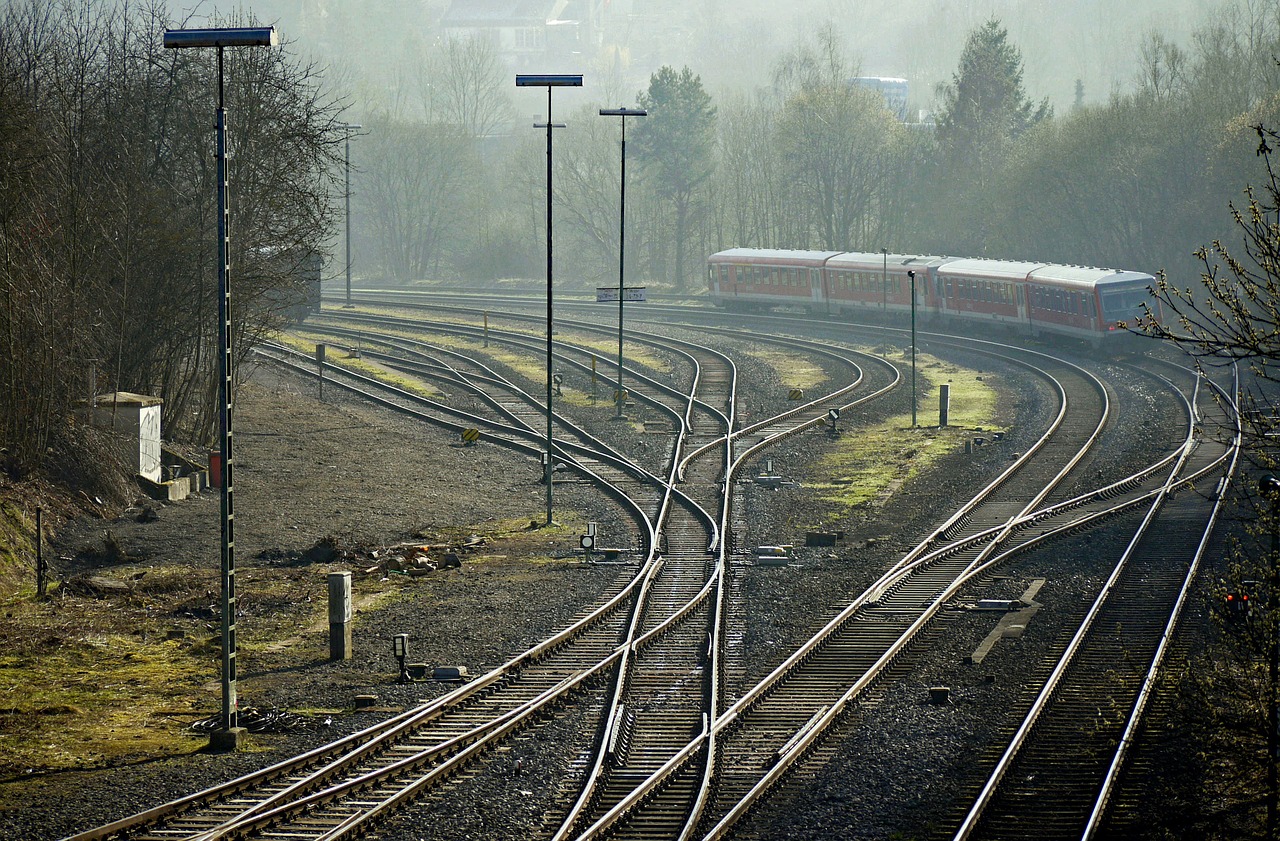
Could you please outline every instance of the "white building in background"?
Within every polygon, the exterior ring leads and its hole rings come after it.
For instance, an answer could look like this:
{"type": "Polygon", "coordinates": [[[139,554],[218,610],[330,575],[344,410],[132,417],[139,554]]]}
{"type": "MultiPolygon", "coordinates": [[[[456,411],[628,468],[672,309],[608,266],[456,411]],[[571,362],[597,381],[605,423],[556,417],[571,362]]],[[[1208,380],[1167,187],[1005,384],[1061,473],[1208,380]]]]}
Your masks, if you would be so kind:
{"type": "Polygon", "coordinates": [[[902,122],[908,122],[908,106],[909,84],[906,78],[890,77],[866,76],[852,79],[854,84],[881,94],[885,100],[887,108],[902,122]]]}
{"type": "Polygon", "coordinates": [[[562,64],[576,56],[581,60],[594,58],[601,45],[604,21],[611,0],[452,0],[440,23],[441,34],[447,38],[487,38],[495,47],[499,56],[513,73],[569,72],[562,64]]]}

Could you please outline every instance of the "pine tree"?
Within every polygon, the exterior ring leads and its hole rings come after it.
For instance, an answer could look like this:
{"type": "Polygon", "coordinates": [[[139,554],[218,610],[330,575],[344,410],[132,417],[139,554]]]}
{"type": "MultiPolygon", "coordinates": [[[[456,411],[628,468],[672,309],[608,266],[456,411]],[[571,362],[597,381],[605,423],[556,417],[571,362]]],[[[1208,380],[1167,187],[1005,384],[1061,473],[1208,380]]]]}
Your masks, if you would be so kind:
{"type": "Polygon", "coordinates": [[[700,79],[687,66],[678,73],[671,67],[665,66],[652,76],[648,90],[639,94],[639,106],[648,111],[648,117],[637,122],[634,137],[636,157],[657,195],[672,203],[674,212],[674,281],[681,290],[688,286],[685,264],[690,216],[699,192],[714,170],[715,117],[716,110],[700,79]]]}
{"type": "Polygon", "coordinates": [[[1023,65],[1020,51],[1008,41],[1008,32],[997,20],[992,19],[970,33],[951,83],[940,87],[943,106],[937,122],[938,141],[949,165],[969,168],[979,182],[995,170],[1004,158],[1011,143],[1040,121],[1053,115],[1047,99],[1036,104],[1029,100],[1023,88],[1023,65]]]}

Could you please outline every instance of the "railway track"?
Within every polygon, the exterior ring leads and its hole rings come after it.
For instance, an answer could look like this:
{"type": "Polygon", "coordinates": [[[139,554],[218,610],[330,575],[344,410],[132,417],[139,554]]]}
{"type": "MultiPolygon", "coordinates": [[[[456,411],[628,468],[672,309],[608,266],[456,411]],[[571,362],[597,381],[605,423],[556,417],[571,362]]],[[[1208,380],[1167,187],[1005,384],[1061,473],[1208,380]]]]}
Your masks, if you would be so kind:
{"type": "MultiPolygon", "coordinates": [[[[708,795],[706,815],[692,819],[681,837],[721,837],[802,757],[850,704],[882,676],[957,589],[993,565],[997,547],[1008,557],[1019,540],[1028,544],[1056,531],[1069,531],[1096,513],[1085,513],[1089,505],[1109,512],[1134,503],[1146,493],[1142,488],[1168,461],[1086,499],[1074,499],[1046,513],[1034,510],[1040,499],[1060,483],[1089,448],[1106,419],[1105,393],[1096,382],[1089,387],[1097,397],[1090,423],[1056,424],[1038,447],[905,558],[866,594],[715,722],[705,739],[689,744],[677,759],[691,759],[701,754],[718,754],[713,796],[708,795]],[[1025,476],[1038,473],[1043,487],[1026,503],[1025,476]],[[1040,534],[1035,538],[1020,535],[1034,523],[1040,534]],[[1069,519],[1060,526],[1045,525],[1054,517],[1069,519]],[[1103,502],[1118,495],[1129,497],[1125,503],[1103,502]],[[1061,440],[1075,441],[1076,450],[1061,444],[1061,440]]],[[[671,762],[583,837],[611,834],[628,837],[625,831],[613,833],[610,824],[644,823],[650,805],[643,792],[661,789],[670,778],[687,773],[681,761],[671,762]]]]}
{"type": "MultiPolygon", "coordinates": [[[[1216,518],[1224,485],[1233,472],[1240,442],[1238,431],[1230,442],[1200,436],[1186,448],[1169,479],[1151,501],[1129,544],[1050,673],[1045,677],[978,794],[954,833],[955,839],[1092,838],[1103,826],[1118,778],[1136,734],[1216,518]],[[1213,494],[1197,493],[1191,485],[1196,482],[1218,489],[1213,494]]],[[[1234,390],[1198,399],[1197,421],[1211,426],[1234,427],[1234,390]]]]}
{"type": "MultiPolygon", "coordinates": [[[[576,625],[445,698],[322,750],[74,838],[214,838],[282,835],[293,838],[339,838],[363,832],[401,804],[447,778],[554,704],[563,704],[586,688],[612,680],[625,690],[614,697],[661,701],[664,722],[684,714],[690,722],[706,722],[703,700],[715,696],[714,677],[718,670],[713,657],[705,681],[689,679],[706,656],[705,629],[716,627],[723,602],[719,565],[708,562],[708,552],[723,546],[718,527],[725,517],[724,476],[734,399],[732,366],[708,364],[725,357],[707,349],[696,362],[677,442],[671,449],[670,476],[683,464],[686,482],[703,500],[699,502],[563,421],[556,452],[573,468],[604,484],[618,499],[633,499],[638,489],[662,488],[660,504],[632,502],[633,514],[648,532],[648,553],[637,574],[604,605],[576,625]],[[685,704],[669,703],[674,690],[687,688],[685,704]],[[724,406],[723,413],[697,397],[699,383],[710,401],[724,406]],[[719,462],[712,456],[716,439],[726,442],[719,462]],[[675,457],[693,444],[697,457],[675,457]]],[[[330,383],[392,408],[454,427],[462,423],[485,423],[491,434],[518,450],[535,451],[530,424],[504,401],[489,401],[499,417],[479,417],[347,371],[329,371],[330,383]]],[[[412,363],[433,368],[429,376],[446,378],[457,387],[501,390],[522,405],[531,402],[514,385],[488,373],[463,373],[454,362],[444,366],[438,360],[412,363]]],[[[277,362],[305,370],[308,363],[279,348],[264,351],[277,362]]]]}
{"type": "MultiPolygon", "coordinates": [[[[634,792],[628,802],[619,805],[613,815],[615,821],[623,814],[627,814],[627,821],[635,831],[630,835],[625,831],[613,833],[621,837],[679,837],[670,831],[672,818],[680,813],[663,804],[651,812],[659,817],[635,819],[636,806],[644,797],[634,792]],[[655,819],[664,827],[663,831],[654,833],[655,819]]],[[[981,527],[985,524],[979,519],[975,520],[971,512],[967,512],[958,518],[954,518],[935,535],[917,547],[917,554],[926,554],[939,537],[943,540],[957,540],[969,535],[991,533],[981,527]]],[[[821,723],[819,719],[829,711],[830,707],[820,707],[810,719],[797,728],[793,722],[783,728],[783,732],[792,734],[768,764],[776,763],[812,738],[812,731],[816,731],[821,723]]],[[[1107,489],[1098,495],[1098,501],[1126,493],[1142,496],[1141,486],[1144,480],[1149,481],[1152,472],[1142,477],[1132,477],[1107,489]]],[[[675,766],[675,772],[668,764],[662,781],[667,788],[675,787],[687,790],[693,786],[697,775],[680,766],[675,766]],[[673,777],[679,782],[671,783],[673,777]]],[[[1032,501],[1021,509],[1020,514],[1024,515],[1050,494],[1054,488],[1060,486],[1069,468],[1065,467],[1053,480],[1044,484],[1041,492],[1032,495],[1032,501]]],[[[1006,476],[1003,481],[1009,499],[1022,500],[1026,498],[1023,491],[1010,477],[1006,476]]],[[[890,632],[885,635],[885,646],[902,639],[902,635],[890,632]]],[[[1052,438],[1040,445],[1046,449],[1046,461],[1052,461],[1052,438]]],[[[983,568],[977,557],[969,561],[968,568],[970,574],[976,568],[983,568]]],[[[1096,437],[1105,419],[1105,409],[1100,414],[1101,420],[1090,437],[1096,437]]],[[[1082,501],[1078,499],[1069,501],[1067,509],[1081,507],[1082,501]]],[[[602,834],[605,830],[597,825],[587,835],[602,834]]],[[[1071,435],[1069,431],[1056,439],[1060,441],[1071,441],[1071,435]]],[[[1105,394],[1100,388],[1094,392],[1099,396],[1100,403],[1105,403],[1105,394]]],[[[990,510],[1001,514],[999,502],[993,502],[990,510]]],[[[1073,418],[1088,417],[1089,412],[1075,412],[1073,418]]],[[[1022,476],[1033,475],[1034,471],[1025,471],[1022,476]]],[[[1079,460],[1077,456],[1070,463],[1075,464],[1079,460]]],[[[682,793],[680,800],[690,796],[682,793]]],[[[1002,541],[996,540],[993,545],[1000,545],[1002,541]]],[[[1005,539],[1004,544],[1008,545],[1012,542],[1005,539]]],[[[1061,530],[1067,530],[1075,526],[1068,526],[1061,530]]],[[[982,557],[983,551],[979,551],[978,557],[982,557]]],[[[908,600],[913,599],[915,595],[909,595],[908,600]]],[[[989,556],[992,550],[985,550],[989,556]]],[[[710,776],[704,771],[704,778],[710,776]]],[[[746,797],[738,802],[745,802],[746,797]]],[[[1113,509],[1123,506],[1112,506],[1113,509]]]]}
{"type": "MultiPolygon", "coordinates": [[[[557,415],[554,453],[567,470],[603,486],[631,512],[643,558],[607,602],[584,620],[446,697],[294,761],[74,838],[344,838],[367,831],[393,810],[433,789],[556,705],[579,703],[587,691],[604,698],[593,752],[566,786],[565,806],[548,820],[547,835],[558,838],[715,838],[728,836],[802,762],[819,752],[832,728],[874,695],[949,601],[1011,556],[1166,496],[1204,466],[1188,443],[1175,455],[1088,493],[1065,498],[1064,489],[1108,423],[1107,391],[1080,369],[1047,359],[1038,363],[1062,400],[1058,418],[1040,442],[905,556],[765,680],[736,699],[725,694],[726,617],[732,591],[731,559],[746,552],[733,504],[748,462],[781,440],[896,387],[899,374],[889,364],[797,339],[768,338],[801,353],[829,356],[828,365],[849,367],[848,382],[812,401],[745,428],[735,424],[735,373],[730,358],[705,347],[650,340],[687,364],[686,383],[671,385],[636,367],[625,372],[638,389],[632,397],[668,419],[672,434],[642,463],[557,415]],[[877,373],[864,382],[862,366],[877,373]]],[[[478,424],[489,438],[533,456],[542,450],[538,423],[545,408],[517,382],[455,348],[390,334],[423,329],[477,341],[482,333],[473,325],[351,315],[319,329],[352,340],[381,365],[448,389],[454,400],[434,400],[332,370],[333,384],[456,430],[478,424]],[[366,329],[380,323],[388,333],[374,340],[366,329]]],[[[597,354],[564,338],[556,344],[556,364],[579,383],[596,376],[597,354]]],[[[484,338],[536,359],[544,348],[523,332],[484,329],[484,338]]],[[[308,362],[275,349],[273,359],[306,371],[308,362]]],[[[559,321],[562,330],[608,332],[608,327],[559,321]]]]}
{"type": "MultiPolygon", "coordinates": [[[[1181,484],[1184,480],[1179,477],[1170,477],[1158,492],[1152,492],[1151,487],[1152,476],[1148,475],[1142,479],[1136,479],[1123,481],[1105,489],[1105,493],[1099,494],[1096,500],[1092,504],[1099,506],[1104,506],[1115,499],[1116,495],[1129,494],[1130,500],[1124,503],[1124,507],[1132,508],[1142,501],[1152,502],[1153,499],[1169,497],[1169,490],[1174,486],[1181,484]]],[[[814,718],[804,724],[806,725],[795,732],[795,736],[783,746],[781,754],[786,754],[795,749],[800,740],[806,739],[805,731],[812,730],[814,723],[814,718]]],[[[1150,580],[1158,574],[1150,568],[1142,566],[1142,562],[1138,561],[1141,555],[1135,552],[1134,557],[1136,562],[1133,568],[1139,571],[1132,574],[1144,581],[1150,580]]],[[[1175,497],[1172,503],[1164,503],[1164,507],[1175,513],[1180,506],[1179,499],[1190,505],[1195,502],[1188,499],[1192,494],[1183,493],[1175,497]]],[[[1147,634],[1140,634],[1126,641],[1127,644],[1138,646],[1149,643],[1153,636],[1148,630],[1147,634]],[[1147,643],[1142,643],[1142,640],[1147,640],[1147,643]]],[[[1069,533],[1072,528],[1080,526],[1066,526],[1059,529],[1042,530],[1042,534],[1069,533]]],[[[1135,632],[1140,624],[1138,617],[1130,616],[1128,614],[1120,613],[1123,617],[1128,616],[1128,622],[1133,624],[1135,632]]],[[[1189,468],[1190,472],[1195,472],[1199,469],[1194,463],[1194,457],[1189,468]]],[[[1196,534],[1193,529],[1192,537],[1186,539],[1194,541],[1192,538],[1203,538],[1203,533],[1196,534]]],[[[1051,492],[1044,495],[1043,499],[1055,499],[1055,494],[1051,492]]],[[[1100,808],[1107,795],[1102,795],[1098,801],[1098,808],[1100,808]]],[[[1028,837],[1015,832],[1007,837],[1028,837]]],[[[1077,522],[1088,522],[1088,517],[1078,518],[1077,522]]],[[[1153,679],[1153,671],[1147,677],[1148,685],[1153,679]]],[[[1108,659],[1104,654],[1100,662],[1107,663],[1108,659]]],[[[1112,650],[1110,659],[1115,660],[1115,650],[1112,650]]],[[[1216,463],[1220,461],[1212,457],[1207,460],[1216,463]]],[[[1193,572],[1187,575],[1184,580],[1189,580],[1193,572]]],[[[1179,517],[1174,515],[1175,522],[1179,522],[1179,517]]],[[[972,837],[988,837],[985,835],[976,835],[972,837]]],[[[1056,754],[1051,748],[1047,753],[1056,754]]],[[[1014,809],[1011,813],[1018,813],[1019,809],[1014,809]]],[[[1171,579],[1178,580],[1178,576],[1174,575],[1171,579]]],[[[1071,728],[1067,727],[1065,732],[1071,732],[1071,728]]],[[[1185,470],[1178,476],[1185,476],[1185,470]]],[[[1155,639],[1160,639],[1160,635],[1156,634],[1155,639]]],[[[1111,701],[1112,704],[1116,704],[1120,701],[1111,701]]],[[[1074,501],[1068,501],[1078,504],[1078,499],[1074,501]]],[[[1107,625],[1106,621],[1102,623],[1103,627],[1107,625]]],[[[1124,738],[1128,740],[1132,733],[1124,738]]],[[[960,527],[968,526],[970,524],[964,524],[960,527]]],[[[1168,629],[1171,631],[1171,621],[1168,629]]],[[[1006,837],[1001,835],[991,837],[1006,837]]],[[[1118,603],[1121,598],[1116,597],[1118,603]]],[[[649,837],[660,837],[656,835],[649,837]]],[[[1116,509],[1117,506],[1110,506],[1116,509]]],[[[820,714],[824,710],[819,710],[820,714]]],[[[1130,722],[1130,727],[1134,726],[1130,722]]],[[[1157,556],[1161,553],[1156,552],[1157,556]]]]}

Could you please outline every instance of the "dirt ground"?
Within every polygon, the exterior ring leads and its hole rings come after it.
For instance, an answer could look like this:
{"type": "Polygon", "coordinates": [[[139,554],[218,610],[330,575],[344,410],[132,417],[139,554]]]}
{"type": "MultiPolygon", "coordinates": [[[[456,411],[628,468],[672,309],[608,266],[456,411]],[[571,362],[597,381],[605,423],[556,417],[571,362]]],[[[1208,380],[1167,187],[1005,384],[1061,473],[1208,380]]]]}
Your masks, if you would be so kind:
{"type": "MultiPolygon", "coordinates": [[[[239,698],[244,706],[335,712],[350,709],[357,693],[393,694],[398,667],[391,655],[391,636],[410,633],[412,658],[436,665],[467,665],[473,673],[499,664],[522,641],[563,626],[617,574],[614,569],[588,567],[575,550],[587,517],[611,529],[604,499],[580,487],[557,488],[557,528],[529,528],[545,519],[545,491],[533,461],[495,446],[468,447],[446,432],[326,393],[322,404],[309,384],[259,368],[241,391],[235,414],[234,540],[237,565],[239,698]],[[353,571],[356,657],[345,663],[328,662],[327,574],[353,571]],[[450,548],[458,551],[463,565],[412,577],[387,568],[439,563],[450,548]],[[550,587],[560,596],[552,606],[537,596],[550,587]],[[477,622],[488,614],[504,616],[501,623],[477,622]]],[[[204,739],[185,726],[219,709],[220,493],[210,491],[167,505],[142,498],[117,516],[81,515],[62,526],[50,554],[53,578],[73,582],[45,603],[19,597],[6,603],[5,650],[0,655],[0,786],[51,771],[105,766],[199,749],[204,739]],[[123,590],[100,592],[82,582],[91,575],[123,590]]]]}

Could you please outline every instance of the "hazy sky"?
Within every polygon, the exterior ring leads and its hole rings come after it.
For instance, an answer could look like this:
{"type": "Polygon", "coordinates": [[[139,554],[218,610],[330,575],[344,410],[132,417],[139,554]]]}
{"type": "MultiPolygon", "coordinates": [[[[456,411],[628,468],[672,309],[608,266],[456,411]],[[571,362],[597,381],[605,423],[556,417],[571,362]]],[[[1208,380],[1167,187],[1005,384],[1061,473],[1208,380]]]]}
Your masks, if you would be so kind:
{"type": "MultiPolygon", "coordinates": [[[[833,24],[846,40],[849,58],[859,63],[865,75],[903,76],[911,82],[912,106],[926,108],[933,104],[935,84],[950,79],[968,32],[993,16],[1003,22],[1024,58],[1026,91],[1033,98],[1048,97],[1059,112],[1071,107],[1077,78],[1084,82],[1086,102],[1104,101],[1114,89],[1127,90],[1133,81],[1141,39],[1153,30],[1182,45],[1221,5],[1246,8],[1251,0],[781,0],[611,0],[613,10],[631,8],[625,33],[618,29],[606,36],[625,41],[635,79],[645,80],[651,64],[689,64],[714,89],[764,83],[773,60],[827,23],[833,24]]],[[[250,3],[222,0],[186,1],[172,7],[196,13],[191,25],[200,25],[200,15],[249,8],[265,21],[275,21],[284,35],[326,62],[363,68],[362,76],[388,79],[413,43],[430,43],[433,23],[449,4],[448,0],[260,0],[250,3]]],[[[590,72],[590,67],[564,67],[546,72],[590,72]]]]}

